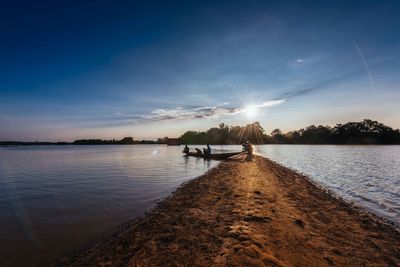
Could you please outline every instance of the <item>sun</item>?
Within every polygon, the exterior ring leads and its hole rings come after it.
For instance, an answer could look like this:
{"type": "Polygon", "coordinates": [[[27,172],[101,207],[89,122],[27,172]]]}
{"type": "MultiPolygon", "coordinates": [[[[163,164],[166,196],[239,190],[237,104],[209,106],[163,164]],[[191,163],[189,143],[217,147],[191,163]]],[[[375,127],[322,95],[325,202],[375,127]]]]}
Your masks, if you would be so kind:
{"type": "Polygon", "coordinates": [[[253,105],[250,105],[246,107],[245,106],[244,110],[243,110],[247,117],[252,118],[256,116],[258,112],[257,107],[253,105]]]}

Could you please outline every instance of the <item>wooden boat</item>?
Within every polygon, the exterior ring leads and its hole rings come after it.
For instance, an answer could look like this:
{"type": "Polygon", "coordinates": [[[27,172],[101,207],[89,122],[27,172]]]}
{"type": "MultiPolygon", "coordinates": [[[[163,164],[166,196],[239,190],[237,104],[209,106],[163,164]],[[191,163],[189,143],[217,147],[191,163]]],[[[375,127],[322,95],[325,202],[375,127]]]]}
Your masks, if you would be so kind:
{"type": "Polygon", "coordinates": [[[231,157],[239,154],[243,152],[233,152],[227,153],[209,154],[210,155],[204,154],[199,154],[195,152],[189,152],[184,154],[187,156],[190,156],[203,158],[207,159],[222,160],[227,159],[231,157]]]}

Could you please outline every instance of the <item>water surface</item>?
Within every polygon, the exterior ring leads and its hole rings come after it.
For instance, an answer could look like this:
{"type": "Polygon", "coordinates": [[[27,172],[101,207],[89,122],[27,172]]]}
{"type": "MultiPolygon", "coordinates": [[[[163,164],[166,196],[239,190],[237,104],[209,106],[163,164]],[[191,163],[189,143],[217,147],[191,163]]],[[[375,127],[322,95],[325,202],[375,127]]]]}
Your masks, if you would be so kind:
{"type": "MultiPolygon", "coordinates": [[[[80,246],[120,225],[141,215],[159,199],[166,196],[184,182],[202,174],[218,162],[182,156],[182,147],[172,147],[153,145],[111,146],[26,146],[11,148],[0,148],[0,266],[45,266],[65,253],[80,246]]],[[[400,146],[330,146],[292,145],[264,145],[255,147],[259,153],[290,168],[308,175],[316,182],[329,188],[349,201],[357,203],[379,215],[400,224],[400,146]]],[[[214,152],[235,151],[241,150],[241,146],[213,146],[214,152]]]]}
{"type": "Polygon", "coordinates": [[[0,266],[19,266],[46,265],[64,253],[78,247],[94,238],[127,221],[143,214],[145,210],[153,206],[157,199],[167,196],[183,182],[202,174],[211,167],[215,166],[216,162],[193,158],[182,157],[181,147],[173,147],[150,145],[136,145],[134,146],[29,146],[10,148],[0,148],[0,266]]]}
{"type": "Polygon", "coordinates": [[[400,146],[368,146],[342,145],[338,146],[330,145],[264,145],[256,147],[259,153],[287,167],[307,175],[320,184],[330,189],[347,200],[360,205],[380,216],[388,219],[400,225],[400,146]]]}

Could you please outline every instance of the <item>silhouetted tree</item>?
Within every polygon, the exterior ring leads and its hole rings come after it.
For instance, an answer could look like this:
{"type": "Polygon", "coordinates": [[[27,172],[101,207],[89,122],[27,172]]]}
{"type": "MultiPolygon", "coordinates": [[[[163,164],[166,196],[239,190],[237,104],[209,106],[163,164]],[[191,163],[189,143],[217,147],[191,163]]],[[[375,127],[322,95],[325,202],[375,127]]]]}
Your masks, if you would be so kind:
{"type": "Polygon", "coordinates": [[[133,144],[134,142],[134,141],[133,137],[125,137],[118,143],[123,144],[133,144]]]}
{"type": "Polygon", "coordinates": [[[311,125],[299,130],[283,133],[279,128],[272,131],[270,136],[266,134],[260,123],[256,122],[243,126],[231,126],[221,123],[218,128],[211,128],[204,132],[200,132],[188,131],[181,136],[182,143],[189,144],[241,144],[248,140],[255,144],[266,144],[270,143],[277,144],[400,144],[400,130],[396,130],[376,121],[366,119],[360,122],[351,122],[344,124],[338,124],[333,127],[318,125],[319,126],[311,125]]]}
{"type": "Polygon", "coordinates": [[[271,143],[276,144],[280,144],[287,143],[287,141],[283,133],[280,129],[274,129],[271,133],[271,143]]]}

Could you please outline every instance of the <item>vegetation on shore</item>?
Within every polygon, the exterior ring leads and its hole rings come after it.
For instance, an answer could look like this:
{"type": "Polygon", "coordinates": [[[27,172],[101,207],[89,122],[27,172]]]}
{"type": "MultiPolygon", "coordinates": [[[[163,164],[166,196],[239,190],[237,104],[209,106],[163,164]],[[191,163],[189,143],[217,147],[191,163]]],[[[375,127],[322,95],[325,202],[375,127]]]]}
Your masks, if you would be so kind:
{"type": "MultiPolygon", "coordinates": [[[[400,131],[378,122],[369,119],[365,119],[360,122],[349,122],[345,124],[337,124],[333,127],[320,125],[311,125],[299,130],[290,131],[285,133],[278,129],[274,130],[268,135],[258,121],[244,126],[229,126],[223,123],[219,124],[219,127],[210,128],[206,131],[187,131],[179,138],[181,144],[218,144],[222,145],[237,144],[241,144],[248,140],[255,144],[400,144],[400,131]]],[[[0,146],[33,145],[123,145],[146,144],[167,144],[168,137],[160,138],[156,140],[136,140],[132,137],[125,137],[120,140],[84,139],[76,140],[72,142],[32,142],[10,141],[0,141],[0,146]]]]}
{"type": "Polygon", "coordinates": [[[84,139],[76,140],[72,142],[32,142],[10,141],[0,141],[0,146],[7,146],[30,145],[123,145],[146,144],[161,144],[159,140],[155,141],[151,140],[136,140],[135,141],[133,137],[125,137],[120,140],[112,139],[113,140],[93,139],[84,139]]]}
{"type": "Polygon", "coordinates": [[[349,122],[345,124],[337,124],[333,127],[320,125],[311,125],[301,129],[284,133],[279,129],[273,130],[269,136],[258,121],[244,126],[229,126],[222,123],[219,127],[211,128],[206,131],[188,131],[180,137],[182,144],[241,144],[248,140],[255,144],[400,144],[400,133],[399,129],[394,129],[379,122],[368,119],[358,122],[349,122]]]}
{"type": "Polygon", "coordinates": [[[75,145],[92,145],[115,144],[135,144],[135,142],[133,138],[131,137],[125,137],[120,140],[113,139],[113,140],[92,139],[86,139],[76,140],[72,143],[75,145]]]}

